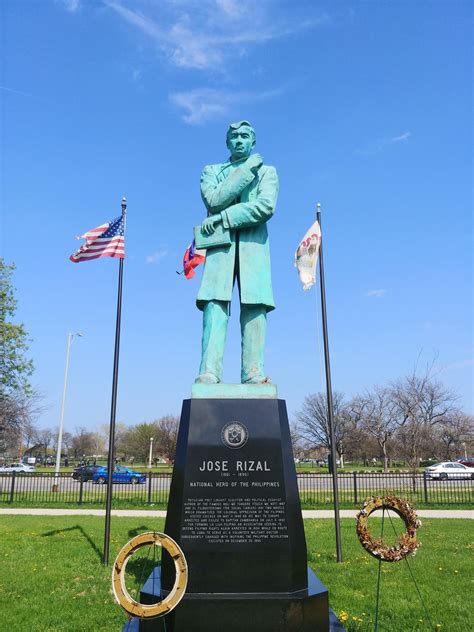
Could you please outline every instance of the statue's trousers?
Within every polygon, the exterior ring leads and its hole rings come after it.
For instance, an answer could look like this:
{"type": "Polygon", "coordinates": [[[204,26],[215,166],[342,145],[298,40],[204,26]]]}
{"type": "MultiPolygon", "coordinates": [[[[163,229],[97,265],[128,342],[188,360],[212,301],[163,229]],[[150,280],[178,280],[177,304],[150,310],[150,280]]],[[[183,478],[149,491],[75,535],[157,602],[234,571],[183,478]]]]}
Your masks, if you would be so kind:
{"type": "MultiPolygon", "coordinates": [[[[240,320],[241,326],[242,354],[241,383],[251,380],[256,380],[264,378],[264,356],[266,329],[266,316],[267,310],[264,305],[253,305],[241,304],[240,320]]],[[[199,374],[212,374],[221,382],[223,370],[223,359],[229,315],[229,302],[211,300],[207,302],[203,310],[202,356],[199,374]]]]}

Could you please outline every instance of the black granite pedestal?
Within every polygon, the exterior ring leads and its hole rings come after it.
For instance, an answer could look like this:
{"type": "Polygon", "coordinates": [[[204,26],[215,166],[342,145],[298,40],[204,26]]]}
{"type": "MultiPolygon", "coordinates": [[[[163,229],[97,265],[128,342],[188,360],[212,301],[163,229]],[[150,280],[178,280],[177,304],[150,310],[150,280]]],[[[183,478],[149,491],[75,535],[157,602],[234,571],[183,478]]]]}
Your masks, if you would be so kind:
{"type": "MultiPolygon", "coordinates": [[[[285,402],[277,399],[193,399],[184,401],[167,513],[165,532],[177,541],[185,554],[189,573],[186,593],[176,608],[164,618],[127,624],[124,630],[148,632],[331,632],[344,629],[329,609],[327,590],[307,566],[307,552],[285,402]]],[[[162,568],[156,569],[142,590],[141,601],[151,603],[166,595],[174,584],[175,572],[171,560],[165,555],[162,568]]]]}

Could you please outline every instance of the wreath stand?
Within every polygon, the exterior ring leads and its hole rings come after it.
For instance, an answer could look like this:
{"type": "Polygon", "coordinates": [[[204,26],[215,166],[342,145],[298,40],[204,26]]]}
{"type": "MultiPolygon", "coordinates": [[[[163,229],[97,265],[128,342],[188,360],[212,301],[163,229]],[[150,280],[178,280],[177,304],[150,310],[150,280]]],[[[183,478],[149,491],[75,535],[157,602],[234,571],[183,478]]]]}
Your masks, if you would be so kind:
{"type": "Polygon", "coordinates": [[[413,508],[404,500],[394,496],[385,496],[383,497],[373,497],[366,500],[363,508],[357,516],[357,534],[362,546],[374,557],[378,560],[378,570],[375,613],[374,632],[378,632],[381,579],[381,572],[382,562],[397,562],[405,560],[411,578],[427,618],[430,630],[435,630],[417,582],[408,560],[408,555],[415,555],[420,545],[416,540],[416,531],[421,525],[413,508]],[[381,539],[374,539],[367,528],[368,519],[371,514],[378,509],[382,509],[381,539]],[[394,546],[388,546],[383,541],[386,512],[394,532],[398,539],[398,544],[394,546]],[[406,531],[402,535],[398,535],[389,512],[390,510],[397,514],[405,523],[406,531]]]}

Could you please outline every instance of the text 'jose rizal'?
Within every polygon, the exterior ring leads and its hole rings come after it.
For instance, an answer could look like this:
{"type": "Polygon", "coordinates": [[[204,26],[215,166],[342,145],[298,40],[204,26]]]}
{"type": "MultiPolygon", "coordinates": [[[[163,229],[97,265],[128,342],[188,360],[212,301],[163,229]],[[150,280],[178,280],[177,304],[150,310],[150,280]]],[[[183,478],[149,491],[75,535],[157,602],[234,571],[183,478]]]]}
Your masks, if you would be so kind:
{"type": "Polygon", "coordinates": [[[269,472],[271,469],[266,461],[254,460],[238,460],[230,466],[228,460],[203,460],[199,467],[199,471],[204,472],[204,471],[211,472],[229,472],[231,467],[237,472],[269,472]]]}

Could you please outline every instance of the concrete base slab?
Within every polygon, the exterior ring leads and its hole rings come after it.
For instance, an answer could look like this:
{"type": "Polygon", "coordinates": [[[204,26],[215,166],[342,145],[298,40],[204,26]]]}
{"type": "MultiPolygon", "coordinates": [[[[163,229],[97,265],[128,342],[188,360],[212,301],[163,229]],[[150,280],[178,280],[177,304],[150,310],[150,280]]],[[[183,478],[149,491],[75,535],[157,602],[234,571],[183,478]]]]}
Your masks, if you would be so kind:
{"type": "Polygon", "coordinates": [[[261,384],[192,384],[192,398],[197,399],[277,399],[277,386],[271,383],[261,384]]]}

